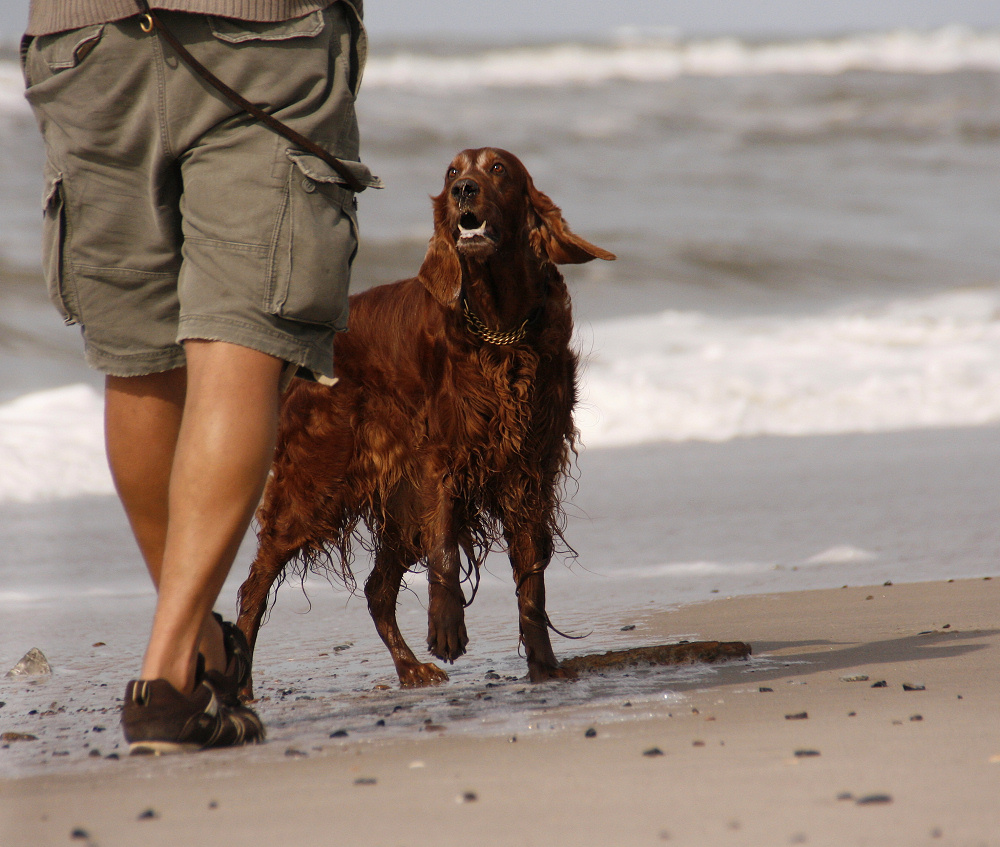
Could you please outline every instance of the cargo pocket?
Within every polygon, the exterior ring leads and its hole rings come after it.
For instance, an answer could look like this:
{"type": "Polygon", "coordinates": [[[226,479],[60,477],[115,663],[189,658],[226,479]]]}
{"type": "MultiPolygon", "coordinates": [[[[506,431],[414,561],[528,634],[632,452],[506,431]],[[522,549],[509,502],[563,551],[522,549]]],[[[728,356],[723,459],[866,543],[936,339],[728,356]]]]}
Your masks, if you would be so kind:
{"type": "Polygon", "coordinates": [[[66,223],[64,192],[63,187],[63,175],[47,162],[44,169],[43,217],[42,234],[42,257],[43,271],[50,299],[60,312],[66,325],[78,322],[76,305],[68,290],[64,265],[65,261],[66,223]]]}
{"type": "Polygon", "coordinates": [[[236,44],[253,41],[282,41],[298,38],[312,38],[322,33],[325,27],[324,10],[318,10],[301,17],[285,21],[271,22],[255,22],[209,16],[209,26],[214,36],[221,41],[236,44]]]}
{"type": "MultiPolygon", "coordinates": [[[[291,162],[285,198],[276,227],[264,304],[266,312],[286,319],[313,324],[327,325],[339,330],[346,329],[350,270],[358,248],[358,230],[354,194],[340,182],[340,176],[321,160],[299,151],[289,150],[287,155],[291,162]]],[[[368,171],[359,163],[348,163],[353,166],[368,171]]]]}

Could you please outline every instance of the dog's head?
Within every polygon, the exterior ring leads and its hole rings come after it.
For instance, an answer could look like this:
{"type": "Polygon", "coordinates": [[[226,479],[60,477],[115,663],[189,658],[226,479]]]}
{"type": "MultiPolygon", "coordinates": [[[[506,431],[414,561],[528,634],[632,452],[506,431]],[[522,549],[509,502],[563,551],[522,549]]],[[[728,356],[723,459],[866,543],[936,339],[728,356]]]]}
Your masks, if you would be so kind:
{"type": "Polygon", "coordinates": [[[461,286],[461,257],[469,262],[508,261],[514,251],[530,252],[539,263],[567,264],[588,262],[596,258],[613,260],[615,256],[575,235],[566,224],[559,209],[548,196],[536,189],[526,168],[516,156],[498,148],[480,148],[461,151],[448,166],[442,192],[433,198],[434,232],[418,277],[438,300],[447,305],[456,302],[461,286]]]}

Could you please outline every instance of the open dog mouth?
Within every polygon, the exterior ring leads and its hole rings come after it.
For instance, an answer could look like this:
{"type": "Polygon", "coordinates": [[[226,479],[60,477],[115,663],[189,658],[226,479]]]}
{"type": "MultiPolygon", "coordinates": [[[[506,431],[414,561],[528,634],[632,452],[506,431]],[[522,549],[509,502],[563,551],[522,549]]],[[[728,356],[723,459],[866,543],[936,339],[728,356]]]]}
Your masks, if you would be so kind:
{"type": "Polygon", "coordinates": [[[458,224],[459,240],[464,241],[482,238],[486,239],[491,237],[487,232],[487,225],[485,220],[479,220],[477,216],[471,211],[466,211],[461,216],[458,224]]]}

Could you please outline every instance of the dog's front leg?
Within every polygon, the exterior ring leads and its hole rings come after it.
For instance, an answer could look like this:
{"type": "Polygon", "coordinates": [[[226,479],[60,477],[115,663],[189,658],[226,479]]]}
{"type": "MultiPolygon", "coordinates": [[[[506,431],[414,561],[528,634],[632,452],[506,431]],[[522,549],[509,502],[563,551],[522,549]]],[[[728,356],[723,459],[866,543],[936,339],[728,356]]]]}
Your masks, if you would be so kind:
{"type": "Polygon", "coordinates": [[[425,541],[427,548],[429,594],[428,621],[428,650],[435,656],[447,662],[453,662],[466,651],[468,640],[464,616],[464,598],[461,588],[461,567],[458,544],[455,535],[453,519],[453,506],[450,497],[441,496],[427,522],[425,541]]]}
{"type": "Polygon", "coordinates": [[[530,682],[540,682],[555,678],[572,678],[576,675],[571,671],[561,668],[553,652],[549,634],[550,623],[545,608],[545,595],[544,572],[551,558],[553,549],[551,537],[542,526],[529,528],[521,527],[505,531],[515,582],[519,613],[520,636],[525,649],[530,682]]]}

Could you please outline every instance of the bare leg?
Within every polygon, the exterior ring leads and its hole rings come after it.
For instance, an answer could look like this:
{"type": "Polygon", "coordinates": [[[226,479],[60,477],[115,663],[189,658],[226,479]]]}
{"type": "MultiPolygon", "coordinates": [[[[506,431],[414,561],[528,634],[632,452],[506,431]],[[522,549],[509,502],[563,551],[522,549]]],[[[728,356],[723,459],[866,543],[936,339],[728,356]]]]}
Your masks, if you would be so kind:
{"type": "Polygon", "coordinates": [[[188,341],[185,346],[188,362],[183,392],[180,387],[183,371],[124,379],[109,378],[107,387],[108,455],[121,497],[158,592],[157,609],[141,675],[145,679],[165,678],[181,692],[192,689],[196,654],[202,645],[210,666],[223,666],[221,638],[210,614],[259,499],[273,455],[278,409],[278,380],[283,362],[260,352],[222,342],[188,341]]]}

